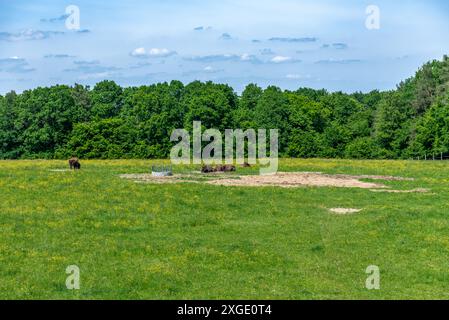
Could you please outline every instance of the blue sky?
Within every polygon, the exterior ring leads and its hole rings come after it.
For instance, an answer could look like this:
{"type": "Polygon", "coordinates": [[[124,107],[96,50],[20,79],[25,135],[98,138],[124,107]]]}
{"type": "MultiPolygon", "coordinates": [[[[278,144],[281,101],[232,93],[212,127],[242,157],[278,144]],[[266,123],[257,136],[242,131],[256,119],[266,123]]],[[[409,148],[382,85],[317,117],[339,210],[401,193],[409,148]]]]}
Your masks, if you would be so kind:
{"type": "Polygon", "coordinates": [[[77,83],[93,85],[101,80],[110,79],[124,86],[148,84],[176,79],[187,83],[194,80],[228,83],[240,92],[247,83],[256,83],[262,86],[275,85],[285,89],[295,89],[299,87],[325,88],[331,91],[340,90],[347,92],[391,89],[402,80],[412,76],[419,66],[430,59],[440,59],[445,54],[449,54],[449,4],[440,0],[414,1],[373,0],[369,1],[341,0],[246,0],[212,0],[204,1],[194,0],[106,1],[84,0],[64,1],[46,0],[40,1],[0,0],[0,94],[13,90],[19,91],[40,86],[77,83]],[[366,9],[370,5],[376,5],[380,10],[380,29],[370,30],[365,27],[366,9]],[[67,30],[65,9],[70,5],[76,5],[80,11],[80,25],[78,30],[67,30]]]}

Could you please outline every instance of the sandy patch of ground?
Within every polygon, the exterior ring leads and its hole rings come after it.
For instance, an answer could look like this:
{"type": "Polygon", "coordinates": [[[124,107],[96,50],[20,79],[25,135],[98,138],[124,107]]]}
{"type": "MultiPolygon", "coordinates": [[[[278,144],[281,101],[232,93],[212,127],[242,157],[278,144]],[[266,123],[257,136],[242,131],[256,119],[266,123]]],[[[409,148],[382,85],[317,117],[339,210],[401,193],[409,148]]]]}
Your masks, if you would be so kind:
{"type": "Polygon", "coordinates": [[[372,182],[368,182],[360,181],[360,179],[385,180],[400,180],[405,179],[400,177],[380,176],[364,176],[338,175],[332,175],[313,172],[295,172],[287,173],[279,172],[274,175],[261,176],[257,175],[215,174],[202,174],[195,172],[188,174],[177,174],[167,177],[155,177],[150,174],[124,174],[120,175],[121,178],[128,179],[141,183],[153,183],[157,184],[190,182],[199,183],[205,183],[214,185],[233,186],[247,186],[251,187],[266,186],[274,186],[287,188],[311,186],[318,187],[364,188],[365,189],[382,190],[388,188],[384,184],[372,182]]]}
{"type": "Polygon", "coordinates": [[[144,174],[123,174],[119,176],[122,178],[132,180],[137,183],[168,184],[177,183],[202,183],[214,185],[231,186],[243,186],[252,187],[273,186],[285,188],[306,187],[328,187],[351,188],[357,188],[368,189],[373,192],[398,193],[426,193],[431,190],[420,188],[409,190],[394,190],[381,183],[360,181],[364,179],[390,181],[412,181],[412,178],[407,178],[391,176],[365,175],[355,175],[337,174],[333,175],[316,172],[289,172],[291,173],[279,172],[274,175],[261,176],[257,175],[242,175],[223,173],[217,173],[203,174],[199,172],[191,172],[187,174],[176,174],[172,176],[160,177],[155,177],[148,173],[144,174]]]}
{"type": "Polygon", "coordinates": [[[224,179],[212,180],[205,182],[209,184],[231,186],[275,186],[287,188],[305,186],[328,187],[357,188],[371,189],[376,188],[386,188],[385,185],[377,183],[360,181],[357,176],[341,175],[331,175],[316,173],[280,173],[273,175],[260,176],[256,175],[240,176],[239,179],[224,179]]]}
{"type": "Polygon", "coordinates": [[[274,175],[263,176],[255,175],[245,175],[241,176],[236,174],[218,173],[203,174],[200,172],[193,172],[186,174],[177,174],[167,177],[155,177],[148,173],[140,174],[121,174],[120,178],[132,180],[136,183],[169,184],[174,183],[200,183],[223,186],[246,187],[274,187],[287,188],[310,187],[360,188],[367,189],[372,192],[397,193],[424,193],[431,194],[429,189],[419,188],[408,190],[395,190],[381,183],[369,182],[361,181],[361,179],[390,181],[413,181],[413,178],[406,178],[390,176],[360,175],[334,174],[336,175],[325,174],[318,172],[279,172],[274,175]]]}
{"type": "Polygon", "coordinates": [[[414,178],[408,178],[395,176],[391,176],[371,175],[348,175],[338,174],[334,176],[345,177],[349,177],[359,179],[381,180],[386,181],[414,181],[414,178]]]}
{"type": "Polygon", "coordinates": [[[362,211],[362,209],[344,208],[332,208],[328,210],[331,211],[329,212],[339,215],[344,215],[358,213],[362,211]]]}
{"type": "Polygon", "coordinates": [[[189,175],[182,175],[178,174],[170,176],[164,176],[156,177],[158,176],[153,176],[150,174],[123,174],[119,175],[120,178],[132,180],[137,183],[143,183],[166,184],[175,183],[188,182],[197,182],[192,180],[192,181],[189,180],[189,175]]]}
{"type": "Polygon", "coordinates": [[[427,193],[431,190],[423,188],[422,188],[415,188],[417,189],[407,190],[400,190],[382,189],[372,189],[369,191],[374,192],[393,193],[427,193]]]}

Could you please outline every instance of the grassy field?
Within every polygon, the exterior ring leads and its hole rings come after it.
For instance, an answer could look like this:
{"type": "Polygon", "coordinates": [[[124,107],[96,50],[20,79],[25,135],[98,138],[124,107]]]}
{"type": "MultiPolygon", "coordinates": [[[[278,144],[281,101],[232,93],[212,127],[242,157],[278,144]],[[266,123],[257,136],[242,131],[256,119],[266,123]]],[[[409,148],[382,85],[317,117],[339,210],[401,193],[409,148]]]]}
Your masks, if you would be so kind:
{"type": "MultiPolygon", "coordinates": [[[[313,160],[285,160],[280,161],[280,171],[318,171],[328,173],[363,174],[384,174],[415,178],[415,181],[386,181],[386,185],[399,189],[428,188],[432,192],[403,194],[375,193],[365,189],[323,187],[319,188],[231,187],[189,183],[160,185],[140,184],[119,178],[118,174],[148,172],[151,161],[128,160],[118,161],[84,161],[80,172],[60,172],[51,170],[67,168],[66,161],[0,161],[0,298],[8,299],[245,299],[386,299],[449,298],[449,162],[313,160]],[[381,273],[381,289],[369,291],[365,287],[366,269],[370,264],[379,266],[381,273]],[[75,264],[81,269],[81,290],[66,290],[66,266],[75,264]],[[330,214],[328,209],[333,207],[362,208],[359,214],[340,216],[330,214]]],[[[255,168],[245,169],[245,173],[257,172],[255,168]]],[[[192,168],[183,167],[176,170],[186,171],[192,168]]]]}

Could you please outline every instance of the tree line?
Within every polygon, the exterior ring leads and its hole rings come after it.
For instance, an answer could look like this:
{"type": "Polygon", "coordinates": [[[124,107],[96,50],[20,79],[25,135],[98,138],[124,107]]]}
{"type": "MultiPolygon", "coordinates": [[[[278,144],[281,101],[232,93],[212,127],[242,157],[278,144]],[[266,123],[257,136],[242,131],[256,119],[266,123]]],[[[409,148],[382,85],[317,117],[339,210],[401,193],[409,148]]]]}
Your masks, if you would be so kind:
{"type": "Polygon", "coordinates": [[[395,90],[383,92],[377,91],[349,94],[302,88],[295,91],[283,90],[273,85],[264,89],[250,83],[239,96],[229,85],[195,81],[186,85],[178,81],[135,87],[122,88],[113,81],[101,81],[92,88],[77,84],[73,86],[59,85],[48,87],[41,87],[18,94],[12,91],[0,97],[0,159],[61,159],[76,155],[82,158],[112,159],[123,158],[167,158],[174,143],[169,140],[172,130],[179,128],[191,129],[193,121],[200,121],[205,128],[216,128],[223,132],[228,128],[279,129],[279,153],[283,157],[379,159],[393,159],[408,158],[433,153],[449,153],[449,59],[446,55],[442,60],[434,60],[421,67],[414,76],[400,83],[395,90]]]}

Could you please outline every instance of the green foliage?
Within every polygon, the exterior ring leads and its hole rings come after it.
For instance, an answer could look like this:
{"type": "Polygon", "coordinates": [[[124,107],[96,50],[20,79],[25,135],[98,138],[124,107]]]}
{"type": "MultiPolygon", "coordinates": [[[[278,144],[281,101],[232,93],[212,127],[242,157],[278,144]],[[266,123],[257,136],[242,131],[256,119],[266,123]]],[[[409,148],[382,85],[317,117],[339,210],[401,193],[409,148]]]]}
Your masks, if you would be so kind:
{"type": "Polygon", "coordinates": [[[212,82],[202,83],[197,81],[190,84],[185,88],[186,92],[181,102],[182,107],[187,111],[184,120],[184,128],[192,128],[192,121],[201,121],[203,127],[217,129],[223,131],[231,126],[232,122],[231,113],[232,110],[236,109],[237,103],[237,97],[231,88],[227,85],[213,84],[212,82]]]}
{"type": "Polygon", "coordinates": [[[284,92],[280,89],[271,85],[264,91],[255,108],[254,121],[255,119],[256,128],[267,129],[265,130],[274,129],[279,129],[279,150],[281,154],[286,150],[288,143],[288,139],[290,131],[290,125],[288,121],[289,112],[288,111],[288,100],[284,92]]]}
{"type": "Polygon", "coordinates": [[[355,159],[373,159],[380,158],[382,154],[380,149],[373,138],[369,137],[364,137],[362,138],[358,138],[352,141],[346,145],[345,152],[345,157],[355,159]]]}
{"type": "Polygon", "coordinates": [[[15,92],[12,92],[3,97],[0,96],[0,157],[3,159],[11,158],[9,159],[15,159],[19,157],[19,149],[20,147],[18,139],[18,132],[15,125],[15,120],[17,117],[15,105],[17,96],[15,92]]]}
{"type": "Polygon", "coordinates": [[[429,111],[428,111],[418,124],[416,130],[416,137],[411,147],[413,153],[421,154],[428,153],[445,153],[449,152],[449,99],[438,101],[429,111]]]}
{"type": "Polygon", "coordinates": [[[116,118],[117,119],[105,119],[93,122],[82,123],[75,125],[70,139],[67,144],[66,148],[60,152],[66,156],[77,156],[89,159],[105,159],[128,158],[132,157],[132,150],[135,148],[137,140],[137,133],[135,129],[127,124],[124,120],[116,118]]]}
{"type": "Polygon", "coordinates": [[[91,93],[93,105],[92,110],[92,114],[94,118],[110,118],[116,116],[120,112],[122,101],[122,88],[112,81],[103,81],[96,84],[94,88],[91,93]]]}
{"type": "Polygon", "coordinates": [[[249,84],[239,97],[229,85],[195,81],[185,86],[179,81],[136,87],[122,88],[112,81],[103,81],[95,85],[93,89],[81,85],[38,88],[18,94],[12,92],[0,97],[0,158],[6,159],[29,158],[61,158],[71,155],[89,158],[167,158],[173,145],[169,140],[172,129],[181,128],[191,130],[193,121],[201,121],[204,128],[215,128],[222,132],[226,129],[278,129],[280,136],[280,154],[293,157],[358,158],[364,159],[385,158],[402,158],[449,151],[449,59],[446,55],[442,61],[431,61],[418,70],[415,76],[400,83],[395,91],[345,94],[341,92],[330,93],[324,90],[301,88],[295,91],[285,91],[273,86],[263,89],[254,84],[249,84]]]}

